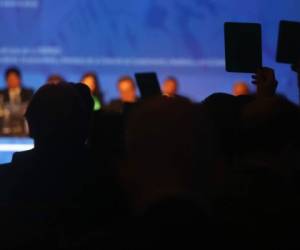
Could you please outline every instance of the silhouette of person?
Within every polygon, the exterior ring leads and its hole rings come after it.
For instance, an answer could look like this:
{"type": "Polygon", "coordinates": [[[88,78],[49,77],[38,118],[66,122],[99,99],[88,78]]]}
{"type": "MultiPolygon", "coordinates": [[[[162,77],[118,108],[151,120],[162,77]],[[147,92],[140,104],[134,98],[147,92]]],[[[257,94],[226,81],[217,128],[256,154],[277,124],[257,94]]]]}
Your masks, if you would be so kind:
{"type": "MultiPolygon", "coordinates": [[[[0,195],[0,210],[6,211],[2,204],[6,204],[9,212],[5,214],[10,218],[31,217],[25,226],[22,221],[13,219],[9,224],[9,219],[1,218],[3,222],[1,229],[1,243],[11,245],[11,235],[16,234],[14,244],[21,244],[29,247],[41,240],[35,237],[54,237],[49,232],[49,223],[60,224],[61,228],[57,230],[69,237],[73,238],[75,234],[79,234],[83,228],[88,228],[84,223],[96,206],[91,204],[95,199],[91,198],[96,176],[89,161],[89,151],[85,148],[93,112],[93,102],[88,87],[82,84],[61,83],[56,85],[52,84],[47,84],[41,87],[32,98],[25,115],[28,122],[30,134],[34,141],[34,149],[27,151],[15,153],[11,162],[6,170],[1,172],[0,176],[2,193],[0,195]],[[37,232],[43,232],[43,236],[36,236],[37,232]],[[85,212],[87,208],[89,213],[85,212]],[[13,231],[18,228],[17,232],[13,231]]],[[[89,227],[93,224],[89,220],[89,227]]],[[[57,240],[51,239],[52,243],[57,240]]]]}
{"type": "Polygon", "coordinates": [[[131,114],[127,125],[126,140],[128,163],[120,170],[124,186],[131,196],[134,210],[136,217],[131,220],[131,227],[125,235],[128,241],[132,240],[130,248],[137,249],[156,249],[160,247],[167,249],[180,246],[180,248],[190,249],[189,247],[203,243],[210,236],[210,222],[200,202],[192,197],[194,153],[196,148],[194,123],[194,105],[184,99],[170,98],[161,96],[144,101],[131,114]],[[198,227],[196,235],[193,228],[198,227]],[[199,241],[199,234],[202,239],[199,241]]]}

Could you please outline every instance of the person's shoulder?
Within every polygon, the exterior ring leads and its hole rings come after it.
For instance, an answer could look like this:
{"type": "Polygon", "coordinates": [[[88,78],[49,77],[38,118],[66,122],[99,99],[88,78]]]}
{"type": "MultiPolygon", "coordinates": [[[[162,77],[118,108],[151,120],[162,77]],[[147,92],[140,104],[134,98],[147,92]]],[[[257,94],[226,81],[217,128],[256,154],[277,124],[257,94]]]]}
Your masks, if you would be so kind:
{"type": "Polygon", "coordinates": [[[122,110],[123,102],[119,99],[112,99],[114,100],[110,100],[112,101],[107,105],[106,110],[112,112],[121,112],[122,110]]]}
{"type": "Polygon", "coordinates": [[[6,169],[6,168],[11,166],[11,163],[3,163],[5,164],[0,164],[0,171],[4,169],[6,169]]]}
{"type": "MultiPolygon", "coordinates": [[[[14,168],[12,163],[6,163],[4,164],[0,164],[0,179],[2,183],[4,182],[3,177],[4,179],[14,171],[14,168]]],[[[7,181],[6,179],[5,181],[7,181]]]]}
{"type": "MultiPolygon", "coordinates": [[[[7,176],[7,175],[11,170],[13,168],[11,163],[7,163],[3,164],[0,164],[0,178],[3,178],[3,176],[7,176]]],[[[2,181],[3,183],[3,180],[2,181]]]]}
{"type": "Polygon", "coordinates": [[[8,91],[8,89],[6,88],[1,88],[0,91],[1,94],[7,93],[8,91]]]}
{"type": "Polygon", "coordinates": [[[17,152],[13,154],[12,160],[10,164],[8,165],[11,167],[19,167],[25,165],[33,160],[34,156],[34,150],[26,150],[28,151],[17,152]]]}

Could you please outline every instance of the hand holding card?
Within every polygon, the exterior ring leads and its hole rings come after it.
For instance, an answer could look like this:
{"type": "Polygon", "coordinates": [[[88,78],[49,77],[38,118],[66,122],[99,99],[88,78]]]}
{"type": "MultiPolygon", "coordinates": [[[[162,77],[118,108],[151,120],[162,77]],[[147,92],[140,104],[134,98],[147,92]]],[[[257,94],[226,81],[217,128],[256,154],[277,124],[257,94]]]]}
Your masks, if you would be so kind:
{"type": "Polygon", "coordinates": [[[276,79],[274,70],[270,68],[264,67],[262,68],[257,70],[256,74],[252,76],[253,80],[252,83],[254,83],[257,87],[257,96],[260,97],[272,97],[276,92],[277,87],[278,83],[276,79]]]}

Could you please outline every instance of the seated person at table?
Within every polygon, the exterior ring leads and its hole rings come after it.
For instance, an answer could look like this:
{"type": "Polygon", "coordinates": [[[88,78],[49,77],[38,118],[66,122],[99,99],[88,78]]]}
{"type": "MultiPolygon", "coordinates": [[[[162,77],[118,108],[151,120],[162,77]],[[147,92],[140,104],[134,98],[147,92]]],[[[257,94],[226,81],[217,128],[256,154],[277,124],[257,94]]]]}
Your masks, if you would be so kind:
{"type": "Polygon", "coordinates": [[[175,98],[179,98],[188,100],[187,98],[178,94],[179,87],[179,83],[177,79],[175,77],[171,76],[169,76],[164,82],[162,86],[163,95],[167,97],[175,98]]]}
{"type": "Polygon", "coordinates": [[[0,91],[0,104],[3,111],[3,118],[0,127],[0,133],[6,135],[23,135],[27,134],[26,130],[25,121],[23,117],[27,105],[33,94],[33,90],[22,87],[21,82],[22,82],[21,73],[19,69],[15,68],[8,68],[5,73],[5,77],[7,88],[0,91]]]}
{"type": "Polygon", "coordinates": [[[20,70],[16,68],[11,67],[13,68],[8,68],[5,73],[5,79],[7,87],[6,89],[0,91],[0,95],[2,95],[5,103],[24,103],[29,102],[32,97],[33,93],[33,90],[26,88],[22,87],[22,76],[20,70]]]}
{"type": "Polygon", "coordinates": [[[116,112],[119,113],[123,113],[124,103],[134,103],[138,101],[138,98],[136,92],[136,87],[133,79],[129,76],[124,76],[119,79],[117,86],[120,98],[118,99],[112,100],[108,107],[107,106],[108,111],[116,112]]]}
{"type": "Polygon", "coordinates": [[[232,89],[232,94],[235,96],[240,96],[249,95],[250,93],[249,87],[248,87],[247,83],[246,83],[242,81],[237,81],[239,82],[235,82],[232,89]]]}
{"type": "Polygon", "coordinates": [[[99,80],[96,74],[91,72],[87,72],[89,73],[84,74],[82,78],[81,77],[81,82],[89,87],[92,97],[94,101],[94,111],[98,111],[99,110],[103,107],[104,103],[103,98],[103,94],[101,90],[99,80]]]}
{"type": "Polygon", "coordinates": [[[164,82],[162,87],[163,93],[166,96],[171,97],[175,97],[173,96],[177,95],[178,87],[178,82],[176,78],[172,77],[168,77],[164,82]]]}

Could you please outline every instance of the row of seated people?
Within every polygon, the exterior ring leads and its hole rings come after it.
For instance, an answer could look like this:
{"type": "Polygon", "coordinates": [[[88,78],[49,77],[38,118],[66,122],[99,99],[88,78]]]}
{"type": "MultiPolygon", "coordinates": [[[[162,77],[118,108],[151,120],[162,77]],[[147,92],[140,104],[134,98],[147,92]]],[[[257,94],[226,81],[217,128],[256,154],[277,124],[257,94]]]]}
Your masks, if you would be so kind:
{"type": "Polygon", "coordinates": [[[234,96],[222,93],[212,94],[200,103],[194,103],[184,98],[171,98],[167,96],[159,96],[140,101],[127,113],[93,112],[94,101],[87,85],[66,83],[44,85],[34,94],[25,114],[35,146],[32,150],[15,153],[11,163],[0,167],[0,244],[2,249],[198,249],[228,248],[233,249],[299,249],[298,233],[299,215],[300,118],[299,107],[276,93],[277,83],[274,71],[265,67],[255,74],[254,82],[257,87],[255,95],[234,96]]]}
{"type": "MultiPolygon", "coordinates": [[[[32,97],[34,92],[32,89],[27,88],[22,85],[22,78],[21,71],[17,68],[13,67],[7,69],[5,73],[6,88],[0,91],[0,134],[9,135],[24,135],[28,134],[26,124],[23,116],[28,104],[32,97]]],[[[117,88],[120,98],[112,100],[108,105],[105,104],[102,91],[96,74],[91,72],[83,75],[81,82],[89,87],[94,103],[94,111],[97,111],[101,109],[112,112],[122,113],[124,108],[124,103],[134,103],[138,101],[138,96],[134,80],[129,76],[124,76],[119,79],[117,84],[117,88]]],[[[166,96],[177,96],[178,88],[178,83],[175,77],[168,77],[163,84],[163,91],[166,96]]],[[[45,83],[50,84],[57,84],[61,82],[65,82],[65,79],[59,75],[50,75],[45,83]]]]}
{"type": "MultiPolygon", "coordinates": [[[[12,67],[6,70],[5,74],[6,88],[0,91],[0,103],[28,103],[32,98],[34,91],[31,89],[22,86],[22,77],[21,72],[18,68],[12,67]]],[[[106,109],[113,112],[118,112],[122,113],[122,103],[127,102],[135,102],[138,100],[137,93],[134,81],[130,76],[123,76],[118,80],[117,87],[119,95],[119,99],[116,99],[106,106],[106,109]]],[[[103,96],[97,75],[94,73],[90,72],[83,75],[80,82],[87,85],[91,92],[94,102],[94,110],[96,111],[105,106],[104,103],[103,96]]],[[[178,96],[179,86],[178,80],[175,77],[169,76],[164,82],[162,88],[163,94],[167,96],[178,96]]],[[[236,82],[233,86],[233,95],[243,95],[251,93],[246,83],[241,81],[242,82],[236,82]]],[[[46,81],[47,84],[57,84],[61,82],[67,82],[64,78],[57,74],[49,76],[46,81]]]]}
{"type": "MultiPolygon", "coordinates": [[[[104,100],[103,95],[97,75],[94,73],[90,72],[83,75],[80,82],[87,85],[91,92],[94,102],[94,110],[96,111],[101,109],[105,107],[105,109],[114,112],[122,112],[122,103],[127,102],[135,103],[138,99],[135,83],[132,77],[128,76],[123,76],[119,79],[117,84],[117,88],[119,95],[119,99],[111,100],[113,101],[106,106],[104,100]]],[[[22,78],[21,71],[15,67],[11,67],[6,70],[5,74],[6,88],[0,91],[0,103],[28,103],[31,99],[33,95],[34,91],[31,89],[22,86],[22,78]]],[[[176,96],[178,92],[178,80],[174,77],[168,77],[164,82],[162,88],[164,95],[171,96],[176,96]]],[[[56,84],[67,81],[61,76],[56,74],[48,77],[46,81],[47,84],[56,84]]]]}

